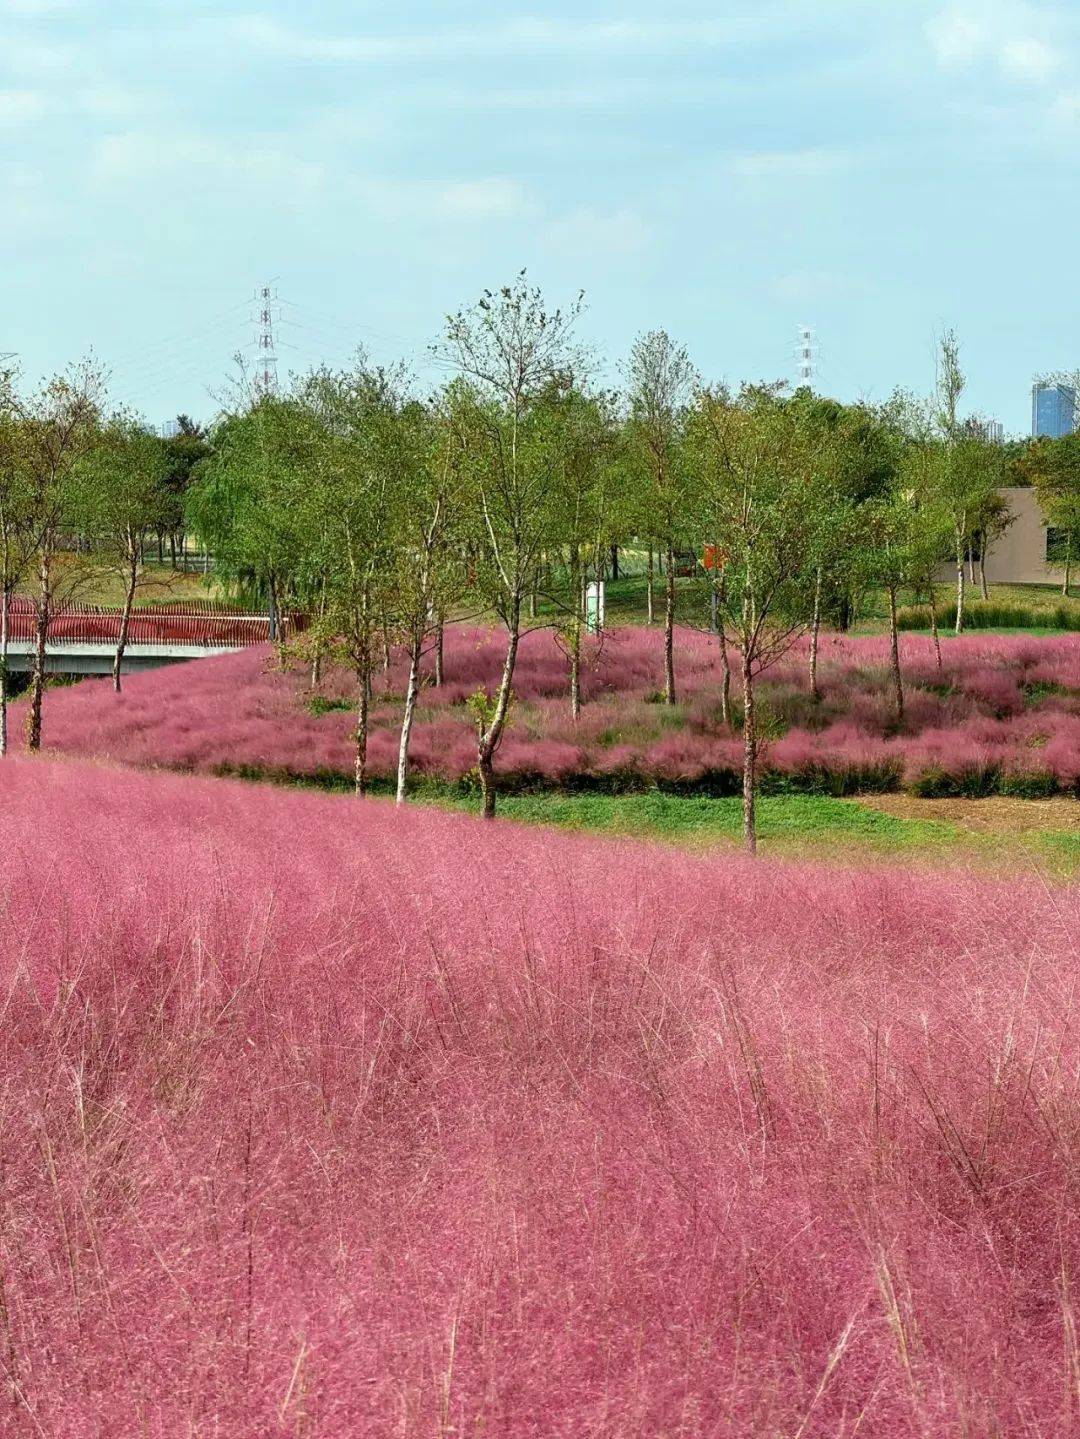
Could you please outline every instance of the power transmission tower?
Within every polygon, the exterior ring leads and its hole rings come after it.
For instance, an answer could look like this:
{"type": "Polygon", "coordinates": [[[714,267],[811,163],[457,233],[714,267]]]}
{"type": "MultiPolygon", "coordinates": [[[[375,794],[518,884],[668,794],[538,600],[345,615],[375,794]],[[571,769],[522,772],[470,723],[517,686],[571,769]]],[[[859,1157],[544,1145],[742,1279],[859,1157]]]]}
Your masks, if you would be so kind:
{"type": "Polygon", "coordinates": [[[257,398],[276,394],[278,386],[277,358],[274,325],[279,318],[276,293],[270,285],[264,285],[256,293],[257,312],[256,319],[256,373],[254,387],[257,398]]]}
{"type": "Polygon", "coordinates": [[[811,327],[803,325],[797,328],[796,358],[798,370],[798,384],[800,388],[813,388],[814,372],[819,353],[814,331],[811,327]]]}

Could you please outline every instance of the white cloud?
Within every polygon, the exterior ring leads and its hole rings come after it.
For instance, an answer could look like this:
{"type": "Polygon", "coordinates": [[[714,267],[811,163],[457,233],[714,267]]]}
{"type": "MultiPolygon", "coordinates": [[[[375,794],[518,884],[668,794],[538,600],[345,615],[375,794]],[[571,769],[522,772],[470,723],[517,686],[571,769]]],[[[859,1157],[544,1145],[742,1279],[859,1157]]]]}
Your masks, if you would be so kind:
{"type": "Polygon", "coordinates": [[[945,68],[960,68],[968,66],[981,58],[990,43],[990,33],[985,23],[967,14],[950,11],[934,17],[927,24],[927,35],[937,62],[945,68]]]}
{"type": "Polygon", "coordinates": [[[810,148],[806,149],[748,152],[732,156],[729,166],[732,173],[743,178],[793,178],[825,176],[850,170],[856,162],[855,152],[839,149],[810,148]]]}
{"type": "Polygon", "coordinates": [[[17,17],[34,18],[60,12],[68,11],[79,7],[80,0],[0,0],[0,15],[8,15],[17,17]]]}
{"type": "Polygon", "coordinates": [[[937,63],[946,70],[961,70],[990,65],[1009,81],[1040,84],[1051,80],[1062,66],[1062,53],[1042,38],[1039,32],[1048,29],[1059,36],[1059,47],[1067,34],[1049,13],[1011,0],[985,0],[978,8],[966,5],[951,6],[932,17],[926,24],[926,36],[937,63]]]}
{"type": "Polygon", "coordinates": [[[358,201],[365,211],[388,223],[434,223],[466,226],[480,222],[535,218],[540,208],[525,186],[507,177],[482,177],[449,181],[432,181],[368,175],[353,177],[341,192],[358,201]]]}
{"type": "Polygon", "coordinates": [[[96,146],[91,173],[95,185],[109,189],[140,188],[164,178],[182,178],[188,187],[219,189],[228,194],[261,194],[279,196],[283,205],[302,205],[318,194],[382,220],[463,225],[535,215],[538,209],[524,186],[514,179],[495,176],[442,181],[404,179],[374,175],[342,175],[331,162],[309,159],[300,142],[279,135],[238,135],[228,140],[201,134],[175,134],[133,130],[106,136],[96,146]]]}
{"type": "Polygon", "coordinates": [[[79,54],[73,46],[64,42],[51,43],[6,36],[0,54],[0,63],[8,74],[46,78],[63,76],[76,69],[79,63],[79,54]]]}
{"type": "Polygon", "coordinates": [[[580,208],[552,220],[542,227],[539,240],[546,251],[573,257],[592,256],[610,257],[636,254],[646,248],[652,237],[651,229],[641,215],[626,207],[609,213],[586,208],[580,208]]]}
{"type": "Polygon", "coordinates": [[[811,304],[822,304],[844,299],[853,295],[870,293],[872,287],[868,280],[845,273],[827,270],[797,270],[779,276],[772,282],[771,289],[776,297],[788,303],[811,304]]]}
{"type": "Polygon", "coordinates": [[[1051,122],[1058,127],[1064,126],[1069,128],[1080,126],[1080,91],[1062,92],[1056,97],[1050,111],[1051,122]]]}
{"type": "Polygon", "coordinates": [[[40,92],[31,90],[0,90],[0,128],[13,128],[27,124],[41,116],[46,108],[46,98],[40,92]]]}
{"type": "Polygon", "coordinates": [[[312,162],[269,140],[240,138],[232,143],[204,136],[151,134],[142,130],[106,136],[97,146],[93,166],[93,178],[102,185],[148,184],[167,174],[184,176],[189,182],[219,181],[229,185],[265,189],[276,188],[295,199],[298,192],[311,192],[323,188],[329,175],[322,162],[312,162]]]}
{"type": "Polygon", "coordinates": [[[999,53],[999,64],[1004,74],[1011,79],[1028,82],[1045,82],[1057,72],[1061,63],[1059,54],[1043,41],[1033,37],[1021,37],[1004,42],[999,53]]]}
{"type": "Polygon", "coordinates": [[[295,28],[263,15],[248,15],[208,21],[205,25],[220,39],[224,36],[251,49],[297,61],[355,64],[537,53],[668,52],[733,43],[760,30],[761,21],[705,19],[685,22],[641,20],[603,22],[547,19],[536,17],[509,20],[474,29],[466,28],[414,33],[318,35],[305,28],[295,28]]]}
{"type": "Polygon", "coordinates": [[[493,178],[450,183],[439,188],[433,197],[437,211],[446,218],[459,220],[500,219],[528,213],[533,207],[523,186],[512,180],[493,178]]]}

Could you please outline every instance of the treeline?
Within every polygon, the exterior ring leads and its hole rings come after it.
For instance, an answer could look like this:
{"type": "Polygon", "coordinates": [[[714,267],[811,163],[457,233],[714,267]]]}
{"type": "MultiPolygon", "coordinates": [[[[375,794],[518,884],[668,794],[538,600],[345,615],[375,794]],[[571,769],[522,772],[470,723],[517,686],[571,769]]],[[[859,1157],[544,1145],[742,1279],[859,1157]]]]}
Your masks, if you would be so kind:
{"type": "MultiPolygon", "coordinates": [[[[942,340],[935,393],[926,400],[899,393],[883,406],[846,405],[776,385],[710,386],[697,375],[685,350],[662,332],[646,333],[633,346],[619,394],[595,386],[574,334],[581,303],[553,310],[523,277],[449,318],[434,353],[449,375],[437,392],[419,397],[404,370],[365,363],[296,377],[284,394],[251,393],[216,422],[205,450],[184,474],[181,520],[162,442],[123,415],[106,418],[99,376],[83,367],[27,398],[8,378],[0,411],[0,536],[4,614],[13,587],[35,572],[41,657],[31,686],[30,743],[39,743],[45,628],[63,576],[69,585],[78,566],[58,563],[65,535],[84,535],[124,573],[127,614],[139,583],[146,536],[190,529],[213,554],[221,578],[265,593],[274,614],[300,609],[310,618],[301,642],[315,682],[327,658],[350,665],[357,682],[356,789],[364,792],[372,676],[395,648],[409,658],[398,764],[398,798],[406,797],[411,730],[426,656],[440,680],[443,625],[450,619],[494,614],[506,633],[499,685],[472,698],[484,814],[496,811],[495,759],[511,710],[520,636],[541,609],[567,654],[570,707],[577,714],[591,585],[617,574],[620,557],[635,551],[647,573],[649,615],[664,625],[662,699],[674,706],[678,693],[673,636],[692,587],[675,584],[680,569],[692,572],[722,645],[722,717],[732,722],[731,685],[741,687],[746,841],[754,846],[758,743],[755,678],[809,630],[808,685],[817,694],[817,637],[822,625],[847,625],[870,588],[887,594],[892,632],[892,679],[898,723],[905,712],[896,605],[902,588],[924,593],[937,638],[933,575],[944,559],[956,566],[955,630],[963,629],[968,576],[1010,519],[997,494],[1019,461],[959,411],[964,383],[954,336],[942,340]]],[[[1021,456],[1071,550],[1080,542],[1080,471],[1071,448],[1043,447],[1021,456]]]]}
{"type": "Polygon", "coordinates": [[[28,748],[40,748],[48,628],[55,611],[112,578],[122,590],[122,615],[113,671],[115,688],[119,690],[130,619],[137,592],[147,578],[146,553],[164,555],[167,541],[174,563],[186,529],[185,497],[197,468],[205,464],[212,450],[199,426],[183,418],[176,436],[164,441],[129,411],[109,408],[104,371],[94,363],[81,363],[32,391],[20,386],[14,371],[0,372],[0,755],[8,749],[9,623],[12,598],[20,588],[33,595],[35,640],[27,723],[28,748]]]}

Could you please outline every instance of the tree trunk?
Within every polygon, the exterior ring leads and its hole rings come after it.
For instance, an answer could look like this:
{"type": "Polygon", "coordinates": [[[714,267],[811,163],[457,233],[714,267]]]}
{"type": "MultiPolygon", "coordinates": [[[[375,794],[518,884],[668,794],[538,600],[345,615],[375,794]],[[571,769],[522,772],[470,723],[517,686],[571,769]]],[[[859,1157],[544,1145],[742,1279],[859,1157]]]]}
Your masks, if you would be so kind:
{"type": "Polygon", "coordinates": [[[613,543],[610,547],[610,573],[612,581],[616,581],[620,578],[619,565],[619,546],[613,543]]]}
{"type": "Polygon", "coordinates": [[[370,696],[370,665],[359,667],[356,672],[359,686],[357,717],[354,787],[357,796],[364,796],[367,791],[368,778],[367,773],[367,754],[370,696]]]}
{"type": "Polygon", "coordinates": [[[955,627],[955,634],[961,634],[963,627],[963,617],[965,588],[964,557],[962,535],[958,533],[956,540],[956,557],[957,589],[955,627]]]}
{"type": "Polygon", "coordinates": [[[399,806],[405,804],[408,774],[409,749],[420,682],[420,669],[423,640],[423,630],[412,635],[409,654],[409,673],[400,738],[397,772],[396,802],[399,806]]]}
{"type": "Polygon", "coordinates": [[[984,538],[980,549],[979,562],[978,560],[981,594],[982,598],[985,602],[990,599],[986,571],[986,557],[985,553],[986,543],[984,538]]]}
{"type": "Polygon", "coordinates": [[[655,621],[655,597],[654,574],[654,558],[651,545],[648,551],[647,572],[647,623],[651,626],[655,621]]]}
{"type": "Polygon", "coordinates": [[[169,539],[171,566],[174,571],[177,569],[177,554],[176,537],[175,532],[170,532],[169,539]]]}
{"type": "Polygon", "coordinates": [[[587,567],[581,566],[576,551],[572,546],[569,561],[570,587],[573,598],[574,610],[568,640],[570,667],[570,704],[572,720],[576,721],[580,716],[581,700],[580,678],[581,670],[581,642],[582,628],[587,622],[587,567]]]}
{"type": "Polygon", "coordinates": [[[508,645],[494,711],[490,722],[478,735],[478,764],[483,800],[482,814],[485,819],[493,819],[496,811],[496,794],[494,768],[494,758],[502,737],[509,709],[520,634],[520,597],[515,597],[510,610],[508,645]]]}
{"type": "Polygon", "coordinates": [[[719,642],[722,679],[721,690],[721,717],[724,726],[731,726],[730,704],[731,670],[722,605],[726,603],[726,574],[722,572],[718,585],[714,588],[715,610],[715,628],[719,642]]]}
{"type": "Polygon", "coordinates": [[[937,667],[939,675],[943,672],[943,664],[938,619],[936,595],[932,577],[929,586],[929,604],[931,616],[931,626],[937,661],[937,667]]]}
{"type": "Polygon", "coordinates": [[[163,565],[164,559],[164,536],[160,528],[157,532],[157,545],[158,563],[163,565]]]}
{"type": "Polygon", "coordinates": [[[1072,534],[1070,531],[1066,537],[1066,548],[1064,574],[1061,593],[1064,597],[1068,597],[1069,593],[1071,578],[1072,538],[1072,534]]]}
{"type": "Polygon", "coordinates": [[[581,709],[581,638],[580,625],[575,624],[571,641],[571,661],[570,684],[571,714],[574,721],[579,720],[581,709]]]}
{"type": "Polygon", "coordinates": [[[0,757],[6,756],[8,748],[8,669],[9,645],[10,588],[4,588],[0,602],[0,757]]]}
{"type": "Polygon", "coordinates": [[[129,551],[129,569],[113,667],[113,686],[116,693],[121,693],[121,676],[123,659],[126,648],[132,610],[138,577],[138,549],[133,545],[129,551]]]}
{"type": "Polygon", "coordinates": [[[673,547],[669,544],[666,551],[665,602],[665,633],[664,642],[665,680],[664,701],[667,706],[675,706],[676,700],[673,650],[676,597],[675,592],[675,571],[673,547]]]}
{"type": "Polygon", "coordinates": [[[743,831],[745,847],[751,855],[756,854],[757,846],[756,811],[757,755],[756,714],[751,660],[744,651],[742,658],[743,724],[744,746],[743,781],[743,831]]]}
{"type": "Polygon", "coordinates": [[[975,582],[975,570],[973,549],[970,543],[967,549],[967,559],[968,581],[973,586],[975,582]]]}
{"type": "Polygon", "coordinates": [[[435,687],[441,687],[444,682],[444,619],[440,613],[436,630],[435,641],[435,687]]]}
{"type": "Polygon", "coordinates": [[[31,696],[26,725],[27,749],[33,752],[40,750],[42,733],[42,718],[43,694],[46,676],[46,646],[51,604],[50,583],[50,557],[46,552],[41,555],[39,574],[39,595],[35,610],[35,649],[31,683],[31,696]]]}
{"type": "Polygon", "coordinates": [[[904,718],[904,695],[899,652],[897,617],[896,586],[891,584],[888,588],[890,620],[890,654],[891,668],[898,723],[902,723],[904,718]]]}
{"type": "Polygon", "coordinates": [[[313,690],[318,686],[321,680],[324,652],[324,648],[322,622],[325,618],[328,603],[326,589],[326,582],[324,577],[321,585],[317,610],[317,617],[318,621],[313,649],[310,681],[310,685],[313,690]]]}
{"type": "Polygon", "coordinates": [[[811,629],[809,662],[810,666],[810,693],[812,701],[816,703],[820,700],[818,684],[818,657],[821,614],[822,586],[822,569],[819,565],[816,571],[812,625],[811,629]]]}

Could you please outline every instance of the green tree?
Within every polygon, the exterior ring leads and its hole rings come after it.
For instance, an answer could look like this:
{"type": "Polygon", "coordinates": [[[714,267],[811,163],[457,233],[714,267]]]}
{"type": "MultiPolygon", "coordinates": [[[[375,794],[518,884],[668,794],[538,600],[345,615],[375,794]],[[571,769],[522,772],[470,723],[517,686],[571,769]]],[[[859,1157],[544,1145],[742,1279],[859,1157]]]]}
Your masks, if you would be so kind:
{"type": "Polygon", "coordinates": [[[302,398],[291,395],[258,397],[246,410],[223,417],[213,434],[212,451],[185,495],[186,521],[206,549],[214,551],[217,574],[226,582],[268,598],[271,636],[283,648],[285,631],[280,619],[289,603],[309,598],[300,592],[306,544],[297,497],[303,494],[309,478],[317,466],[321,433],[318,421],[302,398]]]}
{"type": "Polygon", "coordinates": [[[24,447],[26,438],[20,415],[10,399],[14,376],[9,374],[0,377],[0,757],[8,752],[9,641],[11,601],[17,587],[29,570],[35,546],[34,510],[24,447]]]}
{"type": "Polygon", "coordinates": [[[160,438],[130,416],[120,414],[101,427],[96,443],[75,469],[72,486],[71,517],[74,523],[93,538],[96,556],[104,558],[105,571],[117,573],[123,586],[123,600],[113,666],[114,691],[120,693],[122,668],[136,593],[146,576],[144,549],[146,537],[160,525],[166,506],[166,457],[160,438]]]}
{"type": "Polygon", "coordinates": [[[513,285],[485,293],[475,305],[450,317],[436,354],[458,370],[461,379],[448,390],[467,488],[473,587],[480,602],[496,614],[508,638],[497,692],[477,701],[477,767],[483,795],[483,815],[492,819],[496,805],[494,762],[509,716],[525,599],[536,587],[542,559],[553,538],[551,502],[555,472],[542,410],[553,383],[567,385],[579,358],[573,344],[573,330],[581,308],[581,296],[566,310],[548,308],[541,293],[520,275],[513,285]]]}
{"type": "Polygon", "coordinates": [[[954,331],[948,330],[940,340],[934,410],[940,444],[936,452],[936,477],[934,483],[937,507],[949,517],[956,571],[956,604],[955,633],[963,631],[965,598],[965,559],[976,536],[981,518],[989,515],[992,500],[1004,479],[1004,455],[1001,447],[988,443],[978,422],[963,422],[959,415],[959,401],[967,384],[959,360],[959,343],[954,331]]]}
{"type": "Polygon", "coordinates": [[[177,539],[183,550],[186,496],[201,468],[209,458],[211,448],[205,428],[185,414],[177,416],[177,432],[162,442],[165,455],[164,487],[166,500],[158,527],[159,559],[163,558],[161,544],[164,535],[168,535],[172,565],[177,567],[177,539]]]}
{"type": "Polygon", "coordinates": [[[44,690],[47,672],[47,639],[49,623],[57,606],[74,595],[85,578],[85,567],[76,559],[62,563],[62,547],[69,534],[73,516],[74,477],[82,460],[96,442],[105,389],[102,371],[91,361],[84,361],[51,378],[35,391],[21,392],[12,375],[5,376],[0,394],[0,408],[18,430],[17,462],[21,500],[27,506],[31,548],[37,571],[35,598],[35,639],[27,723],[27,746],[32,751],[40,749],[44,690]]]}
{"type": "Polygon", "coordinates": [[[429,648],[440,644],[444,616],[460,601],[466,587],[465,540],[462,522],[466,505],[466,487],[457,446],[454,441],[452,406],[439,397],[430,407],[413,401],[400,405],[396,418],[399,464],[395,467],[396,491],[390,523],[392,527],[391,625],[405,648],[409,667],[398,750],[396,799],[399,806],[406,800],[411,737],[421,682],[422,659],[429,648]]]}
{"type": "Polygon", "coordinates": [[[861,512],[887,493],[895,470],[895,450],[880,416],[865,406],[845,406],[802,389],[790,399],[802,427],[810,459],[808,480],[814,491],[815,524],[807,537],[814,569],[813,611],[810,628],[809,669],[811,698],[818,700],[818,659],[820,626],[827,614],[847,624],[853,607],[853,593],[863,575],[860,569],[861,512]]]}
{"type": "Polygon", "coordinates": [[[743,837],[750,853],[757,849],[756,802],[760,745],[754,685],[759,674],[782,656],[811,622],[817,565],[813,538],[822,521],[819,498],[811,481],[814,467],[812,433],[800,408],[785,401],[776,388],[745,387],[736,398],[721,388],[701,392],[689,423],[689,450],[694,467],[699,506],[699,532],[710,537],[722,562],[725,583],[721,601],[724,643],[730,639],[740,656],[743,708],[743,837]]]}
{"type": "Polygon", "coordinates": [[[322,610],[316,633],[345,658],[357,681],[354,782],[358,796],[368,789],[367,747],[376,646],[402,596],[402,503],[407,494],[406,479],[419,476],[401,425],[402,375],[370,366],[361,356],[353,368],[339,373],[318,372],[302,386],[303,400],[315,429],[315,455],[302,476],[303,495],[293,508],[295,544],[308,591],[318,577],[322,610]]]}
{"type": "Polygon", "coordinates": [[[686,543],[696,543],[699,537],[688,527],[690,474],[683,442],[687,414],[696,377],[687,350],[673,342],[666,332],[659,330],[645,333],[634,342],[627,368],[630,409],[625,432],[640,488],[640,516],[650,544],[650,567],[653,546],[658,546],[664,557],[665,579],[664,662],[664,700],[669,707],[677,702],[674,666],[674,631],[676,616],[676,555],[686,543]]]}
{"type": "Polygon", "coordinates": [[[571,717],[579,718],[582,700],[581,674],[584,637],[587,631],[586,597],[590,580],[600,583],[604,579],[608,555],[617,535],[614,487],[616,472],[612,463],[617,443],[613,396],[554,386],[538,410],[550,454],[552,537],[561,561],[557,570],[552,570],[546,593],[556,610],[555,635],[568,660],[571,717]]]}
{"type": "Polygon", "coordinates": [[[1057,531],[1057,545],[1048,544],[1048,558],[1054,558],[1063,565],[1062,594],[1067,596],[1070,588],[1073,561],[1080,555],[1080,434],[1073,434],[1059,439],[1039,441],[1029,449],[1024,459],[1022,470],[1025,482],[1034,485],[1037,498],[1051,528],[1057,531]]]}

